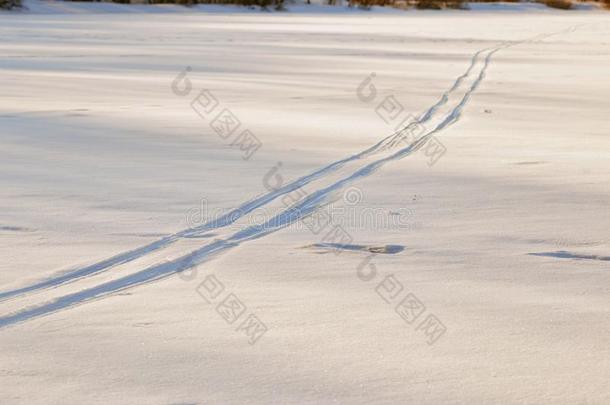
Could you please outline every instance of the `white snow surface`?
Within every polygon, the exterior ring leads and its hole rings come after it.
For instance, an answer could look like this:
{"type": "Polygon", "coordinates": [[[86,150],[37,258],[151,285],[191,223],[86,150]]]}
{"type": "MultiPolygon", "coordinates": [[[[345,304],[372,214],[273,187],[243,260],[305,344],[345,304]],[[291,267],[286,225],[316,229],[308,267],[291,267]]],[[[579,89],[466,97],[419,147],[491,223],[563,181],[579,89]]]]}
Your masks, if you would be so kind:
{"type": "Polygon", "coordinates": [[[610,300],[610,120],[610,13],[592,10],[565,12],[528,5],[480,7],[477,11],[384,11],[340,13],[269,13],[224,7],[133,6],[29,1],[28,10],[0,14],[0,310],[0,403],[5,404],[565,404],[610,404],[610,300]],[[246,161],[233,136],[221,137],[210,126],[215,114],[226,107],[263,145],[246,161]],[[384,113],[418,116],[428,143],[417,151],[389,136],[398,122],[386,123],[380,116],[393,99],[403,106],[384,113]],[[312,233],[300,217],[328,211],[351,238],[347,249],[329,252],[328,230],[312,233]],[[247,307],[239,319],[229,324],[216,307],[231,292],[247,307]],[[190,104],[206,88],[219,102],[213,114],[201,118],[190,104]],[[417,319],[402,319],[397,306],[410,293],[426,307],[417,319]],[[268,329],[252,346],[240,324],[253,313],[268,329]],[[198,292],[212,274],[226,289],[209,304],[198,292]],[[433,314],[447,330],[430,346],[424,322],[433,314]],[[175,95],[171,84],[188,65],[191,90],[175,95]],[[433,142],[441,142],[447,152],[432,166],[426,149],[433,142]],[[201,219],[202,204],[207,213],[231,213],[211,226],[201,219]],[[382,297],[392,275],[396,294],[382,297]],[[257,227],[262,220],[276,217],[270,227],[257,227]],[[375,272],[369,281],[361,276],[366,270],[375,272]],[[300,211],[285,210],[294,203],[300,211]]]}

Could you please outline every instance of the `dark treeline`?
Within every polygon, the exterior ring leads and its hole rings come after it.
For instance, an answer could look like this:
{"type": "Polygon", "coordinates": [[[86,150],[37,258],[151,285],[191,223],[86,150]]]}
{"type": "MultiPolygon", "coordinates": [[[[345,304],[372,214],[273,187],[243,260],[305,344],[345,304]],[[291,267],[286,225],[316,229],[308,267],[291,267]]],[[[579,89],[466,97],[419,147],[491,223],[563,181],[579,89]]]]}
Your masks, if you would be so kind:
{"type": "MultiPolygon", "coordinates": [[[[467,8],[467,3],[480,2],[496,2],[500,1],[509,2],[519,2],[519,0],[474,0],[467,2],[460,0],[346,0],[341,4],[346,4],[350,7],[357,7],[363,9],[369,9],[374,6],[391,7],[405,9],[409,8],[430,9],[436,9],[453,8],[460,9],[467,8]]],[[[276,10],[285,10],[285,0],[103,0],[117,3],[128,4],[134,3],[139,4],[177,4],[187,6],[191,6],[197,4],[227,4],[266,9],[272,8],[276,10]]],[[[561,9],[568,9],[573,8],[575,3],[580,0],[534,0],[550,7],[561,9]]],[[[0,0],[0,9],[10,9],[22,7],[22,0],[0,0]]],[[[328,5],[339,5],[340,0],[325,0],[328,5]]],[[[610,0],[595,0],[602,3],[610,10],[610,0]]],[[[309,5],[309,0],[304,1],[309,5]]],[[[91,1],[100,1],[98,0],[88,0],[91,1]]]]}
{"type": "MultiPolygon", "coordinates": [[[[332,6],[344,4],[350,7],[356,7],[364,9],[368,9],[374,6],[380,6],[400,8],[406,9],[411,7],[426,8],[444,8],[448,7],[459,8],[464,4],[464,0],[346,0],[340,3],[338,0],[325,0],[326,4],[332,6]]],[[[169,3],[185,5],[206,4],[229,4],[247,6],[257,6],[263,8],[274,8],[278,10],[283,10],[285,6],[285,0],[111,0],[116,2],[123,3],[165,4],[169,3]]],[[[311,1],[305,0],[306,5],[311,1]]]]}
{"type": "MultiPolygon", "coordinates": [[[[284,10],[284,0],[132,0],[110,0],[113,2],[125,4],[177,4],[186,6],[190,6],[198,4],[224,4],[246,6],[255,6],[266,9],[269,8],[273,8],[277,10],[284,10]]],[[[98,1],[96,0],[85,0],[83,1],[98,1]]]]}
{"type": "MultiPolygon", "coordinates": [[[[462,9],[467,8],[467,3],[482,2],[512,2],[517,3],[521,0],[473,0],[467,2],[463,0],[345,0],[341,4],[339,0],[325,0],[328,5],[333,5],[346,4],[350,7],[357,7],[363,9],[368,9],[374,6],[391,7],[405,9],[409,8],[430,9],[442,9],[449,8],[462,9]]],[[[171,3],[184,5],[188,6],[198,4],[229,4],[247,6],[257,6],[264,9],[273,8],[277,10],[285,10],[285,0],[111,0],[116,2],[127,3],[133,2],[149,4],[171,3]]],[[[567,9],[573,8],[573,5],[580,0],[531,0],[554,8],[567,9]]],[[[610,8],[610,0],[593,0],[604,4],[610,8]]],[[[309,0],[304,1],[309,4],[309,0]]]]}
{"type": "Polygon", "coordinates": [[[349,6],[362,8],[363,9],[368,9],[373,6],[384,6],[405,9],[413,7],[423,9],[432,9],[455,8],[464,8],[465,2],[462,0],[349,0],[349,6]]]}
{"type": "Polygon", "coordinates": [[[21,7],[21,0],[0,0],[0,9],[9,9],[17,8],[21,7]]]}

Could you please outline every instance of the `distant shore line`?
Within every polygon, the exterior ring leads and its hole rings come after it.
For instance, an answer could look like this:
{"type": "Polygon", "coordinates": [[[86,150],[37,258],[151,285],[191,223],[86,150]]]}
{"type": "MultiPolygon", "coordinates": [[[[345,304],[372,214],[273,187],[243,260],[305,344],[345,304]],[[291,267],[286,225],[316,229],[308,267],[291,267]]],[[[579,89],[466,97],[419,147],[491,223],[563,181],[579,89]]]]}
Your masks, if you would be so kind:
{"type": "MultiPolygon", "coordinates": [[[[610,0],[593,0],[589,1],[569,0],[544,0],[518,1],[477,0],[473,1],[455,0],[320,0],[312,2],[311,0],[213,0],[110,0],[94,1],[80,0],[76,1],[66,0],[59,0],[48,3],[98,4],[109,3],[144,6],[151,5],[176,5],[190,7],[201,5],[233,6],[250,10],[273,11],[291,11],[290,7],[299,6],[301,12],[310,7],[314,10],[319,10],[323,8],[330,10],[340,9],[369,11],[375,9],[383,9],[406,10],[412,9],[435,10],[449,9],[470,10],[472,5],[484,3],[507,7],[525,5],[540,4],[550,8],[565,10],[576,10],[584,7],[604,9],[610,10],[610,0]]],[[[19,0],[0,0],[0,10],[28,10],[27,1],[19,0]]],[[[47,2],[41,0],[42,5],[47,2]]]]}

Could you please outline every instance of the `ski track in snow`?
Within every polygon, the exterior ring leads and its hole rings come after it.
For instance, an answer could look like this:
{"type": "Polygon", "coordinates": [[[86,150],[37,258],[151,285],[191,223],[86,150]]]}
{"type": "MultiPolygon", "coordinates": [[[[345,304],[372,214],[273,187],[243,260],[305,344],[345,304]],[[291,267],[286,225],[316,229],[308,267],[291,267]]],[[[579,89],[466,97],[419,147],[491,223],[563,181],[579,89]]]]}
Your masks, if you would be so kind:
{"type": "Polygon", "coordinates": [[[348,163],[361,159],[395,146],[401,140],[400,135],[415,125],[420,125],[430,120],[441,106],[447,103],[450,95],[460,86],[462,82],[472,71],[478,61],[479,55],[487,49],[475,53],[466,72],[457,78],[449,90],[442,95],[439,101],[431,107],[417,120],[396,132],[390,135],[371,147],[359,153],[335,162],[268,193],[247,202],[223,215],[219,218],[196,227],[180,231],[138,248],[117,255],[99,262],[79,268],[28,286],[0,293],[0,301],[2,301],[32,292],[58,286],[111,269],[113,267],[133,261],[148,254],[166,247],[183,238],[190,238],[198,236],[202,233],[231,225],[242,217],[284,195],[294,191],[318,179],[335,172],[348,163]]]}
{"type": "MultiPolygon", "coordinates": [[[[571,27],[560,32],[540,35],[533,38],[514,42],[507,42],[491,50],[488,48],[477,52],[472,58],[468,70],[456,80],[450,89],[441,96],[440,100],[427,110],[415,123],[420,124],[432,118],[437,110],[448,101],[450,94],[455,91],[472,71],[482,53],[489,50],[483,61],[483,65],[478,75],[459,102],[436,127],[411,144],[388,156],[369,163],[342,179],[328,186],[318,189],[291,207],[281,212],[263,224],[250,226],[224,239],[218,239],[177,259],[153,265],[130,275],[48,301],[36,307],[30,307],[0,318],[0,328],[9,326],[108,296],[114,293],[158,280],[207,262],[219,254],[246,242],[260,238],[284,228],[303,218],[308,216],[331,202],[331,197],[338,191],[355,182],[371,175],[386,164],[403,158],[422,148],[431,136],[458,121],[471,96],[483,80],[492,56],[500,50],[526,42],[532,42],[553,35],[572,32],[579,27],[571,27]]],[[[410,125],[390,135],[365,151],[333,163],[280,188],[248,202],[226,214],[218,220],[176,233],[139,248],[118,255],[111,258],[77,270],[19,289],[0,293],[0,300],[43,289],[61,285],[106,270],[119,264],[123,264],[165,247],[184,237],[192,236],[231,224],[244,215],[272,201],[278,197],[295,190],[313,181],[337,170],[348,162],[364,158],[397,145],[402,132],[410,125]]]]}

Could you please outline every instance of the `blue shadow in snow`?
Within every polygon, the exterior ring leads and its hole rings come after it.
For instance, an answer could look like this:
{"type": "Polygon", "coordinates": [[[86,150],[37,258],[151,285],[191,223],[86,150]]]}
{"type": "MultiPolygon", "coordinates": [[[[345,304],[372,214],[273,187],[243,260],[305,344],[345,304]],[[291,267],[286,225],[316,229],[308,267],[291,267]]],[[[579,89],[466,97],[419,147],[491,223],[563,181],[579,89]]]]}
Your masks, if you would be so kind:
{"type": "Polygon", "coordinates": [[[556,252],[548,252],[534,253],[530,253],[527,255],[550,257],[566,259],[590,260],[610,261],[610,256],[602,256],[594,255],[578,254],[572,253],[565,251],[558,251],[556,252]]]}

